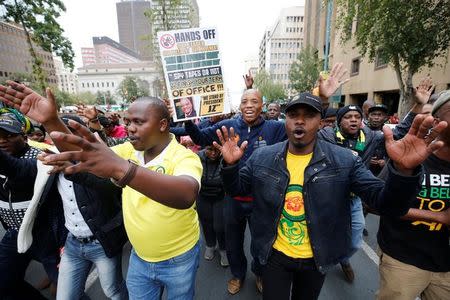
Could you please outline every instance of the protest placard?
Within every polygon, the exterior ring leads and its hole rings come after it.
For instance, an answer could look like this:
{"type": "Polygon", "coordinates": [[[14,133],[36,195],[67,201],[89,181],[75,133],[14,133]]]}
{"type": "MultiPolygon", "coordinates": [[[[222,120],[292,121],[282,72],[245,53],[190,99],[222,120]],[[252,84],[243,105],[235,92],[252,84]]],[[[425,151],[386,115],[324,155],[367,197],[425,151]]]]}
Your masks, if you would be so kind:
{"type": "Polygon", "coordinates": [[[174,121],[180,121],[202,117],[207,117],[222,114],[230,113],[230,105],[225,93],[223,71],[220,54],[217,32],[216,28],[190,28],[179,30],[158,32],[158,39],[167,90],[171,103],[174,108],[174,121]]]}

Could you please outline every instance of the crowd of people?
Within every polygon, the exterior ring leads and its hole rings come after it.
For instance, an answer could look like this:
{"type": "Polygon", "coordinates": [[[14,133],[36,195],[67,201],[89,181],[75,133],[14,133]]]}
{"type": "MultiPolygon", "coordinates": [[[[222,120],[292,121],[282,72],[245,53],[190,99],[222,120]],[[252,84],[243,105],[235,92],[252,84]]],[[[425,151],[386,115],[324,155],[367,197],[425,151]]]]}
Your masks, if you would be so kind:
{"type": "MultiPolygon", "coordinates": [[[[168,299],[194,299],[196,274],[201,258],[212,260],[217,252],[221,267],[229,267],[232,275],[226,287],[231,296],[240,292],[247,276],[247,259],[251,260],[251,270],[256,276],[256,288],[265,299],[318,299],[328,269],[340,264],[345,280],[352,284],[356,275],[350,259],[361,247],[364,235],[369,234],[365,228],[365,217],[369,212],[381,216],[377,236],[380,250],[380,281],[377,299],[450,299],[450,248],[449,244],[450,202],[450,90],[436,93],[429,78],[422,80],[413,93],[414,105],[400,123],[397,116],[388,117],[388,107],[368,100],[361,106],[349,105],[336,109],[329,107],[328,99],[348,80],[342,64],[335,64],[327,80],[319,78],[313,91],[300,93],[283,108],[272,102],[263,113],[263,96],[253,85],[252,76],[244,76],[246,88],[242,94],[239,113],[233,116],[218,116],[175,124],[171,117],[176,111],[165,101],[150,96],[135,99],[123,116],[104,112],[94,106],[79,106],[78,114],[60,115],[50,88],[44,97],[20,83],[9,81],[6,86],[0,85],[0,99],[5,105],[0,111],[0,220],[6,232],[0,243],[0,294],[3,299],[45,299],[38,290],[25,281],[25,272],[32,259],[42,263],[57,299],[83,299],[85,283],[92,266],[96,267],[104,294],[111,299],[160,299],[164,290],[168,299]],[[132,247],[126,277],[122,274],[121,262],[123,247],[128,240],[132,247]],[[251,235],[250,258],[245,255],[244,242],[247,225],[251,235]],[[205,247],[201,255],[201,240],[205,247]],[[384,126],[388,122],[397,126],[384,126]]],[[[192,116],[188,98],[183,103],[183,114],[192,116]]]]}

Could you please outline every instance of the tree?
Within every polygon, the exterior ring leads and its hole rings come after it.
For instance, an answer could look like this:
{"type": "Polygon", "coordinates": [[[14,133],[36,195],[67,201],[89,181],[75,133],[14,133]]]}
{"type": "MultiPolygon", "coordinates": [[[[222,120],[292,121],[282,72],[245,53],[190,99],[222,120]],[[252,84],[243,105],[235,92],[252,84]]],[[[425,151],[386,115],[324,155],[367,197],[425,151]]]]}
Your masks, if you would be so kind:
{"type": "Polygon", "coordinates": [[[63,36],[63,30],[56,20],[65,9],[63,2],[59,0],[0,0],[0,17],[8,21],[13,21],[19,24],[23,27],[32,59],[33,74],[41,90],[44,91],[47,84],[47,75],[42,68],[42,59],[37,55],[35,47],[39,46],[44,50],[53,53],[62,58],[64,65],[68,67],[72,70],[74,66],[73,60],[74,54],[70,41],[63,36]]]}
{"type": "Polygon", "coordinates": [[[412,106],[413,92],[412,77],[424,67],[433,67],[437,58],[445,55],[450,44],[450,0],[392,0],[388,1],[382,0],[336,0],[338,8],[337,25],[341,32],[341,38],[344,43],[352,39],[351,26],[356,19],[357,24],[354,39],[361,55],[368,56],[370,61],[380,59],[389,63],[395,71],[400,91],[400,116],[404,114],[412,106]]]}
{"type": "Polygon", "coordinates": [[[148,82],[132,76],[126,76],[117,89],[117,93],[125,102],[130,103],[137,99],[137,98],[145,96],[149,96],[148,82]]]}
{"type": "Polygon", "coordinates": [[[254,87],[258,89],[266,100],[266,102],[270,103],[280,99],[285,99],[285,92],[282,84],[276,83],[271,79],[269,74],[264,70],[262,70],[255,75],[254,82],[254,87]]]}
{"type": "Polygon", "coordinates": [[[161,90],[161,97],[167,97],[167,91],[164,82],[164,75],[162,63],[159,51],[159,45],[157,41],[157,33],[161,31],[168,31],[182,28],[180,20],[187,16],[191,21],[191,26],[193,15],[192,13],[193,9],[188,0],[154,0],[152,3],[152,8],[144,12],[144,15],[148,18],[151,28],[151,33],[146,38],[149,42],[149,46],[153,55],[159,75],[159,77],[152,83],[157,85],[157,90],[161,90]],[[189,9],[188,13],[183,7],[183,4],[186,4],[189,3],[189,9]]]}
{"type": "Polygon", "coordinates": [[[315,85],[319,75],[321,67],[321,63],[319,59],[317,50],[310,46],[306,46],[298,55],[296,59],[291,66],[289,73],[289,77],[291,84],[291,88],[298,92],[311,91],[315,85]]]}

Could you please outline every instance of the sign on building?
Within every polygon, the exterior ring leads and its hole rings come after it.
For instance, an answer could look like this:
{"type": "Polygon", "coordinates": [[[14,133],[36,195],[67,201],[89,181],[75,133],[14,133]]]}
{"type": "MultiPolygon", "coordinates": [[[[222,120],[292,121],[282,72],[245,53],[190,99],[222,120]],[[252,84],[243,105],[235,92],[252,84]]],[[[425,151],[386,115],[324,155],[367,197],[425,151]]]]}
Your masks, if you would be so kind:
{"type": "Polygon", "coordinates": [[[229,113],[230,111],[230,105],[225,94],[223,71],[221,64],[221,60],[217,32],[216,28],[192,28],[186,29],[162,32],[157,33],[167,89],[170,100],[175,112],[173,117],[175,121],[180,121],[197,118],[229,113]]]}

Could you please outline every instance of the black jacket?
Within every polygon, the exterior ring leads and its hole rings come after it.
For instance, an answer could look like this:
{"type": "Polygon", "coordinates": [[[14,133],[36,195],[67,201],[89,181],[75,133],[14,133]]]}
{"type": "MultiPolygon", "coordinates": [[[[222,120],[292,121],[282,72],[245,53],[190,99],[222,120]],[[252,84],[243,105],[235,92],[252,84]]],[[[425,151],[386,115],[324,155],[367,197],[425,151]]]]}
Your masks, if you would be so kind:
{"type": "Polygon", "coordinates": [[[201,182],[201,187],[199,195],[208,198],[216,198],[219,200],[223,198],[224,194],[223,184],[220,173],[220,160],[214,161],[209,159],[206,155],[204,149],[198,153],[199,157],[203,166],[203,170],[201,182]]]}
{"type": "MultiPolygon", "coordinates": [[[[123,217],[121,207],[121,194],[122,190],[114,185],[109,179],[100,178],[92,174],[84,173],[68,176],[66,178],[74,182],[74,191],[78,207],[87,225],[103,247],[106,255],[112,257],[120,253],[124,244],[127,240],[125,229],[123,223],[123,217]]],[[[55,229],[58,234],[64,233],[64,214],[62,208],[62,201],[57,188],[57,178],[55,174],[48,178],[42,195],[39,202],[39,206],[45,206],[47,211],[57,212],[59,221],[55,229]]],[[[19,159],[10,156],[3,159],[2,162],[6,166],[20,170],[20,174],[14,174],[22,179],[14,177],[10,180],[24,180],[24,182],[34,182],[37,172],[36,159],[27,160],[19,159]]],[[[40,226],[38,221],[33,228],[34,241],[40,238],[40,235],[34,234],[35,230],[40,230],[40,226]]],[[[65,235],[59,235],[58,240],[65,240],[65,235]]],[[[33,184],[24,186],[24,188],[33,188],[33,184]]]]}
{"type": "MultiPolygon", "coordinates": [[[[312,248],[316,265],[321,272],[342,260],[350,252],[351,238],[351,215],[349,195],[351,191],[359,196],[370,206],[375,208],[384,215],[399,216],[404,214],[408,211],[410,200],[418,192],[421,174],[420,170],[410,177],[400,176],[391,165],[388,179],[385,183],[371,174],[364,165],[360,157],[354,155],[351,151],[324,141],[317,140],[314,149],[312,158],[304,173],[303,195],[305,208],[305,215],[312,248]]],[[[231,166],[222,166],[222,177],[225,189],[231,196],[252,193],[254,198],[250,226],[252,237],[251,251],[261,264],[265,265],[272,250],[272,246],[277,236],[277,228],[290,178],[286,165],[286,154],[288,142],[287,141],[256,150],[240,170],[238,164],[231,166]]]]}

